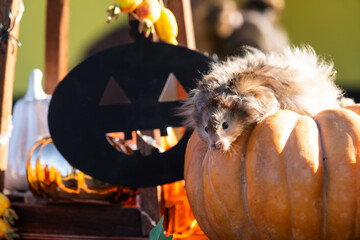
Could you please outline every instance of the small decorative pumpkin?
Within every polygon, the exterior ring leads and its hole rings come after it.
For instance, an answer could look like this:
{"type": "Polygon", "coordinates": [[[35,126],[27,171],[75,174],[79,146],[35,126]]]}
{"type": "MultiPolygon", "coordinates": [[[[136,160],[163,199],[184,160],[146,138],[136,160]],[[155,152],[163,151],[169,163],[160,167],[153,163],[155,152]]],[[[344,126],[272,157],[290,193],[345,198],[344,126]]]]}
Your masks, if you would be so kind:
{"type": "Polygon", "coordinates": [[[73,167],[65,160],[55,147],[51,138],[45,138],[45,139],[38,141],[31,150],[27,162],[27,181],[30,189],[34,196],[42,200],[51,201],[78,201],[99,200],[104,201],[119,202],[130,205],[135,205],[136,189],[122,187],[110,184],[97,180],[73,167]]]}
{"type": "Polygon", "coordinates": [[[313,118],[286,110],[282,110],[271,116],[237,139],[228,152],[211,151],[199,138],[196,132],[190,137],[185,158],[185,176],[186,190],[193,213],[203,231],[211,239],[360,239],[360,233],[360,121],[360,104],[349,107],[322,111],[313,118]]]}

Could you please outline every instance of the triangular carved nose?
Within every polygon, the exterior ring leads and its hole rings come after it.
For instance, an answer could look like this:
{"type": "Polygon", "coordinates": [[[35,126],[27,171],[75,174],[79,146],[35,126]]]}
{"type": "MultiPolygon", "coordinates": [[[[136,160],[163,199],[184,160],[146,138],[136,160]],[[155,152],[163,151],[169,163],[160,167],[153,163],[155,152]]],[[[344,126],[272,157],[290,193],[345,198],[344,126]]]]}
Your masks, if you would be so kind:
{"type": "Polygon", "coordinates": [[[168,77],[164,87],[162,91],[158,100],[160,102],[165,102],[174,101],[186,98],[189,96],[181,84],[173,73],[170,73],[168,77]]]}
{"type": "Polygon", "coordinates": [[[102,97],[99,103],[99,106],[111,105],[120,104],[130,104],[131,102],[130,100],[123,90],[118,84],[115,79],[111,76],[106,87],[102,97]]]}

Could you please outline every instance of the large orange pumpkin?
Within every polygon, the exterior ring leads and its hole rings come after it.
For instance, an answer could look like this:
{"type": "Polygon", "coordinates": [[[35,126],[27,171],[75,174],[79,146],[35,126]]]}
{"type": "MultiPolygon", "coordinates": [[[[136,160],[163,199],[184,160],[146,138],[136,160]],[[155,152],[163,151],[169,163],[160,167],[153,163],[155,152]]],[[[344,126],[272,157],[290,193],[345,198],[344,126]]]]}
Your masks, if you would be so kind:
{"type": "Polygon", "coordinates": [[[211,151],[199,138],[195,131],[189,141],[185,158],[185,179],[187,195],[194,214],[201,228],[210,239],[360,239],[360,115],[360,104],[350,107],[323,111],[313,118],[285,110],[281,110],[238,138],[228,152],[211,151]]]}

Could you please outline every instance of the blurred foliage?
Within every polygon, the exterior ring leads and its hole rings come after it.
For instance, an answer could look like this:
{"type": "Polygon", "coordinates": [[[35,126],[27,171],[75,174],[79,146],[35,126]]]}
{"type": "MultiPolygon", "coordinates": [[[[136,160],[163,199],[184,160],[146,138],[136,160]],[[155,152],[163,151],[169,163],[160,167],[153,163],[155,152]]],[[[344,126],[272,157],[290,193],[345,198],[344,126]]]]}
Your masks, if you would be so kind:
{"type": "MultiPolygon", "coordinates": [[[[322,0],[314,1],[310,0],[294,1],[287,0],[281,21],[287,32],[292,43],[298,45],[304,43],[310,44],[321,55],[327,59],[333,61],[338,72],[338,84],[348,89],[360,90],[360,0],[322,0]]],[[[126,23],[126,14],[122,15],[120,20],[110,24],[106,24],[106,9],[112,0],[103,1],[95,0],[80,1],[72,0],[70,8],[71,13],[70,22],[69,45],[69,70],[81,62],[89,47],[107,34],[111,32],[121,24],[126,23]]],[[[25,10],[21,23],[19,39],[23,45],[18,51],[14,90],[14,98],[22,97],[27,87],[28,76],[33,68],[44,70],[44,52],[46,0],[24,0],[25,10]]]]}

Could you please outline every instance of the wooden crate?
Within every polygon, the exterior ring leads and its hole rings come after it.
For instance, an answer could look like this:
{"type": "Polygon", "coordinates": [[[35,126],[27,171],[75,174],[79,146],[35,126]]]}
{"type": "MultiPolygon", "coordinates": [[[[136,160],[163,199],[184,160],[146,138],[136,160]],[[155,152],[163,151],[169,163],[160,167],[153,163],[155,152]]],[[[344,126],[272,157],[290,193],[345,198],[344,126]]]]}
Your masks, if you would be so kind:
{"type": "Polygon", "coordinates": [[[21,239],[96,239],[112,239],[133,240],[148,239],[148,236],[143,236],[141,228],[141,212],[135,207],[124,207],[118,204],[96,204],[60,203],[56,204],[48,203],[34,203],[12,202],[12,207],[17,213],[19,217],[14,226],[19,234],[21,239]]]}

